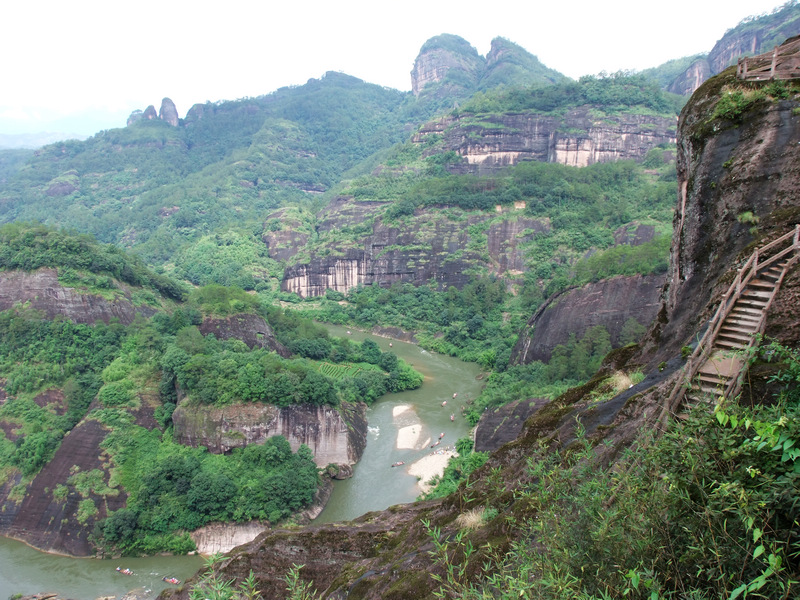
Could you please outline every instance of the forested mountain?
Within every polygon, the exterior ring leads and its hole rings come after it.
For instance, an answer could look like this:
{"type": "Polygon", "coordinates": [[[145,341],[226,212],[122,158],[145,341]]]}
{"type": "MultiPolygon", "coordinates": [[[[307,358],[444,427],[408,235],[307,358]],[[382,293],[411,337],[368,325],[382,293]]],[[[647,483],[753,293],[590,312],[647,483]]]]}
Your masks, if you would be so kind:
{"type": "MultiPolygon", "coordinates": [[[[362,585],[376,598],[420,588],[433,594],[475,598],[506,587],[522,598],[536,578],[576,599],[582,594],[636,595],[645,576],[675,598],[686,589],[721,591],[768,574],[758,563],[718,584],[709,541],[683,538],[684,500],[698,516],[706,508],[661,486],[661,472],[690,496],[696,482],[681,479],[679,433],[623,465],[636,479],[622,490],[617,476],[569,470],[577,464],[599,472],[636,440],[635,427],[650,426],[668,378],[727,279],[738,254],[796,219],[792,164],[798,86],[792,82],[742,84],[724,74],[681,117],[687,134],[680,140],[676,122],[684,100],[649,80],[666,74],[589,76],[570,81],[513,43],[498,37],[485,58],[462,38],[444,34],[424,44],[412,72],[413,92],[402,94],[337,72],[257,98],[196,105],[180,120],[171,101],[134,113],[126,127],[8,157],[0,169],[0,367],[0,480],[5,530],[41,547],[73,553],[188,551],[191,532],[213,520],[280,522],[312,504],[322,475],[356,461],[366,442],[365,402],[422,384],[422,375],[374,343],[332,339],[312,319],[414,335],[421,346],[479,363],[487,373],[484,393],[464,403],[464,416],[480,429],[494,416],[497,430],[515,423],[520,440],[500,449],[490,468],[473,477],[474,498],[459,485],[487,458],[471,454],[472,440],[459,440],[459,456],[430,497],[455,496],[376,517],[375,527],[352,537],[329,528],[322,543],[295,531],[297,551],[324,549],[344,535],[348,558],[326,558],[316,572],[333,590],[362,585]],[[677,525],[652,533],[662,513],[635,510],[640,489],[667,508],[677,525]],[[686,238],[672,237],[678,195],[706,220],[701,227],[687,218],[686,238]],[[323,443],[310,447],[322,421],[343,441],[344,458],[329,459],[323,443]],[[580,414],[593,443],[608,439],[609,447],[562,456],[550,448],[581,446],[580,414]],[[349,560],[373,561],[379,546],[397,569],[369,568],[370,579],[349,560]],[[537,557],[526,530],[547,541],[555,567],[537,557]],[[739,178],[756,191],[728,206],[717,188],[736,193],[739,178]],[[604,530],[602,503],[615,504],[623,518],[604,530]],[[681,568],[695,557],[683,548],[702,548],[703,573],[681,568]],[[569,517],[565,539],[547,533],[562,511],[569,517]],[[479,511],[473,528],[455,519],[465,510],[479,511]],[[660,552],[675,535],[679,549],[662,561],[660,552]],[[642,549],[638,564],[626,552],[630,538],[642,549]],[[684,282],[706,271],[709,279],[692,289],[684,282]],[[448,566],[463,559],[464,569],[455,581],[448,566]],[[628,539],[623,521],[642,516],[628,539]],[[414,574],[409,580],[391,579],[407,565],[414,574]],[[692,162],[705,151],[709,142],[709,167],[692,162]],[[41,528],[51,512],[62,526],[41,528]],[[755,139],[768,140],[769,151],[760,154],[755,139]],[[785,160],[777,171],[763,157],[785,160]],[[407,552],[432,542],[434,551],[407,552]],[[782,131],[760,139],[760,129],[782,131]],[[586,563],[594,575],[580,580],[586,563]],[[493,566],[481,576],[479,561],[493,566]],[[467,534],[475,546],[459,546],[467,534]]],[[[746,514],[726,552],[741,557],[778,556],[793,575],[796,542],[772,536],[757,556],[749,543],[757,517],[777,531],[788,513],[781,500],[772,514],[746,514]]],[[[283,554],[271,551],[258,576],[273,586],[283,554]]],[[[715,544],[724,537],[726,506],[713,506],[715,544]]],[[[232,572],[261,560],[245,554],[224,566],[232,572]]],[[[755,416],[767,428],[783,419],[778,411],[755,416]]],[[[792,353],[777,346],[774,352],[796,368],[792,353]]],[[[689,436],[706,435],[699,416],[689,436]]],[[[782,478],[775,494],[792,493],[782,478]]],[[[764,500],[754,495],[747,512],[764,500]]]]}

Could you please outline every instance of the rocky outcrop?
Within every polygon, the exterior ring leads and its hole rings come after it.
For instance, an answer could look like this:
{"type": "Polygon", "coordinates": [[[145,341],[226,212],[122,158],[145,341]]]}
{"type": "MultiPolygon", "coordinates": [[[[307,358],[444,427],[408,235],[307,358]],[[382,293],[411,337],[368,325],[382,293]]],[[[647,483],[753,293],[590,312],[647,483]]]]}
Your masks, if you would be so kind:
{"type": "Polygon", "coordinates": [[[139,109],[134,110],[129,116],[126,123],[128,127],[142,120],[152,120],[159,119],[174,127],[178,126],[180,121],[176,107],[171,98],[165,97],[162,101],[159,111],[157,113],[154,105],[150,105],[143,111],[139,109]]]}
{"type": "Polygon", "coordinates": [[[484,412],[481,417],[475,429],[474,438],[474,451],[491,452],[496,450],[505,444],[516,439],[522,430],[526,420],[539,409],[550,401],[549,399],[536,398],[515,401],[498,408],[484,412]]]}
{"type": "Polygon", "coordinates": [[[415,96],[432,93],[439,98],[447,97],[456,98],[468,96],[478,90],[494,88],[502,85],[511,86],[525,86],[554,83],[566,79],[562,74],[545,66],[534,56],[518,45],[501,37],[492,40],[490,50],[485,58],[479,55],[476,49],[461,37],[449,34],[443,34],[428,40],[422,47],[411,72],[412,90],[415,96]]]}
{"type": "Polygon", "coordinates": [[[158,115],[154,106],[153,105],[149,105],[142,114],[142,120],[153,120],[158,118],[158,115]]]}
{"type": "Polygon", "coordinates": [[[712,75],[712,70],[707,58],[699,58],[693,62],[690,66],[669,85],[668,92],[686,96],[690,95],[706,80],[712,75]]]}
{"type": "Polygon", "coordinates": [[[477,121],[473,115],[451,116],[426,124],[414,138],[414,142],[424,144],[431,134],[443,136],[444,151],[455,151],[464,160],[452,170],[482,174],[488,174],[523,161],[553,162],[573,166],[586,166],[591,164],[621,160],[641,160],[651,148],[661,145],[675,144],[676,124],[675,118],[625,113],[595,117],[591,106],[574,108],[562,116],[521,113],[490,114],[477,121]]]}
{"type": "Polygon", "coordinates": [[[310,235],[302,230],[303,224],[300,220],[292,215],[292,209],[285,208],[269,215],[261,240],[266,244],[270,257],[278,261],[287,261],[296,255],[307,243],[310,235]]]}
{"type": "Polygon", "coordinates": [[[508,214],[502,222],[492,224],[486,229],[489,262],[473,246],[469,226],[483,223],[497,216],[480,212],[466,213],[463,219],[452,220],[439,211],[424,209],[417,210],[413,223],[385,223],[380,215],[386,204],[375,202],[355,202],[348,198],[337,198],[322,213],[318,231],[321,235],[373,219],[372,233],[359,240],[359,247],[326,247],[326,255],[313,255],[308,262],[287,266],[280,289],[306,297],[323,295],[327,288],[344,293],[354,286],[375,284],[387,287],[398,281],[417,285],[435,283],[440,290],[452,286],[460,288],[470,281],[469,269],[477,264],[485,265],[494,274],[516,276],[523,270],[522,244],[536,234],[549,230],[549,222],[525,216],[521,206],[508,214]]]}
{"type": "Polygon", "coordinates": [[[204,446],[212,452],[222,453],[251,444],[260,444],[270,437],[280,435],[285,436],[294,452],[304,443],[314,454],[316,465],[323,467],[332,464],[355,465],[363,452],[366,442],[367,424],[365,414],[366,406],[362,404],[352,405],[344,403],[338,408],[327,406],[299,405],[284,408],[263,404],[242,404],[217,408],[205,406],[192,406],[182,402],[173,413],[174,435],[177,442],[195,447],[204,446]]]}
{"type": "Polygon", "coordinates": [[[419,96],[423,89],[431,84],[444,81],[448,75],[463,86],[470,89],[475,87],[484,67],[484,60],[472,46],[461,37],[449,34],[443,34],[426,41],[416,59],[411,73],[412,91],[415,96],[419,96]]]}
{"type": "Polygon", "coordinates": [[[191,537],[197,547],[197,552],[204,555],[229,552],[237,546],[250,542],[263,532],[269,529],[269,524],[257,521],[242,523],[211,523],[192,532],[191,537]]]}
{"type": "MultiPolygon", "coordinates": [[[[785,233],[800,220],[800,129],[798,125],[797,100],[762,100],[734,121],[709,118],[725,87],[737,85],[734,68],[702,85],[682,112],[679,126],[683,133],[678,148],[679,203],[676,211],[665,304],[648,346],[654,363],[672,356],[702,329],[732,279],[734,269],[741,265],[754,248],[785,233]]],[[[789,274],[768,315],[767,329],[787,341],[796,322],[796,275],[789,274]],[[780,328],[770,325],[774,318],[784,319],[780,328]]]]}
{"type": "Polygon", "coordinates": [[[600,324],[608,330],[613,347],[619,346],[623,326],[629,318],[633,318],[646,328],[651,324],[658,313],[661,303],[661,291],[664,284],[665,275],[656,275],[624,277],[620,276],[568,290],[549,299],[533,316],[519,337],[512,354],[511,364],[526,364],[536,360],[548,362],[555,345],[567,343],[571,334],[580,339],[588,329],[600,324]]]}
{"type": "Polygon", "coordinates": [[[100,321],[107,323],[112,319],[117,319],[124,324],[131,324],[138,313],[150,317],[155,311],[150,307],[136,306],[124,296],[109,301],[101,296],[80,292],[74,288],[66,287],[59,283],[57,271],[51,268],[42,268],[34,272],[14,271],[0,272],[0,310],[6,310],[18,304],[43,312],[49,320],[61,315],[77,323],[93,323],[100,321]]]}
{"type": "Polygon", "coordinates": [[[166,97],[162,99],[162,103],[159,111],[158,118],[166,122],[173,127],[177,127],[179,123],[178,113],[174,103],[170,98],[166,97]]]}
{"type": "Polygon", "coordinates": [[[199,328],[200,332],[204,335],[214,334],[217,339],[238,339],[242,341],[250,348],[263,348],[274,351],[284,358],[290,358],[291,352],[277,340],[272,329],[263,317],[255,314],[243,313],[221,318],[205,317],[199,328]]]}
{"type": "Polygon", "coordinates": [[[89,539],[94,523],[103,519],[111,512],[125,506],[126,494],[116,489],[103,496],[90,492],[85,498],[66,482],[71,474],[99,469],[103,472],[104,482],[110,482],[109,464],[104,459],[100,445],[107,432],[98,421],[83,421],[65,436],[51,461],[45,465],[28,486],[21,501],[16,502],[9,497],[12,488],[21,482],[21,475],[17,474],[6,480],[0,487],[0,497],[2,504],[0,511],[0,535],[21,540],[41,550],[80,556],[87,556],[93,553],[93,547],[89,539]],[[91,499],[98,512],[85,523],[78,522],[78,505],[85,499],[91,499]],[[67,492],[66,497],[56,497],[55,491],[58,486],[63,486],[67,492]]]}

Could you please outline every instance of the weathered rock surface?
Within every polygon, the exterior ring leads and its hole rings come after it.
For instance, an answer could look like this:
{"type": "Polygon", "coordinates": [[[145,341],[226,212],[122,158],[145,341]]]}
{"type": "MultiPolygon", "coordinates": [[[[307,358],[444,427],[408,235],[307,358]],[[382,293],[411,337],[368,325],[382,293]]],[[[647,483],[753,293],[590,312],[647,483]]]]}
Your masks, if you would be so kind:
{"type": "Polygon", "coordinates": [[[263,532],[269,530],[269,524],[255,521],[244,523],[211,523],[192,532],[191,537],[197,547],[198,552],[205,555],[210,555],[220,552],[224,553],[229,552],[237,546],[250,542],[263,532]]]}
{"type": "Polygon", "coordinates": [[[649,327],[661,307],[661,291],[664,284],[665,275],[655,275],[624,277],[620,276],[566,291],[548,300],[529,320],[526,328],[520,335],[513,351],[511,360],[513,364],[526,364],[536,360],[549,361],[553,347],[567,342],[571,333],[580,339],[588,328],[602,324],[609,332],[613,346],[618,346],[623,325],[630,318],[635,318],[642,326],[649,327]]]}
{"type": "Polygon", "coordinates": [[[199,328],[200,332],[204,335],[214,334],[217,339],[240,339],[250,348],[264,348],[274,351],[284,358],[291,356],[291,352],[277,340],[271,327],[260,315],[243,313],[220,318],[205,317],[199,328]]]}
{"type": "MultiPolygon", "coordinates": [[[[735,269],[741,266],[755,247],[785,233],[800,221],[800,130],[794,110],[798,105],[797,100],[763,101],[743,116],[741,122],[708,119],[723,87],[736,82],[733,69],[701,85],[682,113],[679,126],[683,132],[678,148],[679,203],[676,211],[665,305],[649,347],[654,353],[653,361],[657,362],[674,355],[701,330],[730,284],[735,269]],[[759,221],[757,225],[742,222],[736,217],[750,211],[759,221]]],[[[768,315],[767,326],[780,339],[788,340],[797,327],[797,276],[789,274],[768,315]],[[780,326],[771,325],[773,319],[780,319],[780,326]]]]}
{"type": "Polygon", "coordinates": [[[534,56],[513,42],[499,37],[492,40],[490,50],[485,58],[479,55],[476,49],[461,37],[449,34],[443,34],[428,40],[422,47],[411,72],[412,90],[415,96],[433,92],[436,97],[458,98],[469,95],[479,89],[487,89],[503,85],[527,86],[537,83],[554,83],[565,78],[562,74],[546,67],[534,56]]]}
{"type": "Polygon", "coordinates": [[[158,117],[173,127],[177,127],[179,123],[178,113],[174,103],[170,98],[163,98],[158,117]]]}
{"type": "Polygon", "coordinates": [[[83,499],[67,481],[72,473],[99,469],[103,471],[106,483],[109,477],[108,464],[103,462],[103,452],[100,445],[107,432],[98,421],[83,421],[65,436],[53,459],[45,466],[28,486],[24,498],[18,503],[8,498],[11,489],[20,482],[20,475],[8,479],[0,488],[0,497],[2,504],[0,511],[0,535],[21,540],[41,550],[70,554],[76,556],[88,556],[94,552],[89,539],[94,523],[105,518],[108,513],[124,506],[126,495],[122,492],[105,496],[90,493],[88,497],[94,502],[98,512],[84,524],[77,521],[78,505],[83,499]],[[58,485],[68,486],[68,493],[65,500],[56,499],[53,492],[58,485]]]}
{"type": "Polygon", "coordinates": [[[484,67],[484,60],[472,46],[461,37],[449,34],[443,34],[426,41],[415,61],[411,76],[413,93],[417,97],[425,87],[433,83],[438,83],[442,81],[450,74],[453,79],[462,80],[466,87],[472,88],[476,86],[481,73],[484,67]]]}
{"type": "Polygon", "coordinates": [[[42,268],[34,272],[14,271],[0,272],[0,310],[7,310],[18,303],[43,312],[49,320],[61,315],[77,323],[93,323],[100,321],[107,323],[114,318],[125,324],[131,324],[138,313],[148,317],[156,311],[150,307],[133,305],[131,301],[124,297],[108,300],[100,296],[80,292],[74,288],[65,287],[59,283],[56,269],[42,268]]]}
{"type": "Polygon", "coordinates": [[[471,280],[467,270],[477,263],[486,265],[494,274],[516,276],[523,268],[522,244],[538,232],[549,231],[549,222],[525,216],[521,209],[512,212],[500,223],[493,223],[486,232],[489,254],[488,265],[478,251],[470,247],[471,237],[468,228],[496,216],[479,212],[467,213],[463,219],[451,220],[439,211],[419,209],[412,224],[385,224],[380,215],[385,205],[377,202],[355,202],[348,198],[339,197],[322,213],[318,231],[321,235],[373,219],[372,233],[361,239],[358,247],[326,246],[326,255],[312,255],[311,261],[287,266],[280,289],[306,297],[323,295],[327,289],[344,292],[358,285],[378,284],[386,288],[398,281],[417,285],[435,283],[441,290],[451,286],[461,288],[471,280]]]}
{"type": "Polygon", "coordinates": [[[267,246],[270,258],[280,261],[286,261],[296,255],[299,250],[305,246],[310,236],[301,229],[302,223],[296,218],[289,216],[289,209],[282,209],[269,215],[268,220],[277,219],[280,224],[280,229],[272,230],[266,227],[261,238],[267,246]]]}
{"type": "Polygon", "coordinates": [[[533,113],[486,115],[480,123],[471,115],[450,116],[425,124],[413,140],[423,144],[431,134],[443,135],[445,149],[454,151],[464,158],[463,163],[452,167],[456,171],[487,174],[520,162],[531,160],[577,166],[621,160],[641,160],[649,150],[662,144],[674,144],[676,137],[676,122],[674,118],[626,113],[593,117],[591,106],[574,108],[562,116],[540,115],[533,113]]]}
{"type": "Polygon", "coordinates": [[[365,416],[366,406],[362,404],[350,405],[345,403],[337,409],[329,406],[298,405],[284,408],[263,404],[241,404],[218,408],[205,406],[191,406],[183,403],[178,406],[173,414],[174,436],[177,442],[195,447],[205,445],[211,452],[222,453],[251,444],[261,444],[270,437],[280,435],[285,436],[294,452],[304,443],[314,454],[316,464],[321,467],[333,464],[351,465],[358,461],[366,445],[367,420],[365,416]]]}
{"type": "Polygon", "coordinates": [[[547,399],[536,398],[514,401],[499,408],[487,411],[482,415],[476,427],[474,435],[474,451],[494,451],[509,442],[517,438],[522,430],[526,419],[550,401],[547,399]]]}

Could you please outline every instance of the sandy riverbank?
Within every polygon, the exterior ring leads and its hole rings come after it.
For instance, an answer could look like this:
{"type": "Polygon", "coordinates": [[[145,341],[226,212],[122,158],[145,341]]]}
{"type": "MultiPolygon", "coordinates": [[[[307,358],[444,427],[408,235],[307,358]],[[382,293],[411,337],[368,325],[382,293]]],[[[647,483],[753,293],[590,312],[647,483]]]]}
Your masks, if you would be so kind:
{"type": "Polygon", "coordinates": [[[408,469],[409,474],[419,478],[418,485],[423,493],[428,491],[433,487],[427,483],[435,476],[441,476],[451,457],[457,456],[457,452],[450,450],[446,450],[425,456],[411,464],[408,469]]]}

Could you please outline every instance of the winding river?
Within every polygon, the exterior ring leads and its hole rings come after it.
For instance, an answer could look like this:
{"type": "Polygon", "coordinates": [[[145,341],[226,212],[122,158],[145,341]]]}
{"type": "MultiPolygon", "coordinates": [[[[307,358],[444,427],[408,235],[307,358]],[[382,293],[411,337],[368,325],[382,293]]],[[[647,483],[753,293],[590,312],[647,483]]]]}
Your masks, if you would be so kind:
{"type": "MultiPolygon", "coordinates": [[[[460,414],[460,408],[465,400],[476,397],[482,385],[478,379],[479,367],[450,357],[430,353],[412,344],[373,336],[354,330],[349,334],[344,327],[327,326],[331,334],[360,341],[370,336],[384,351],[391,350],[426,376],[423,385],[419,390],[385,396],[368,409],[369,430],[366,451],[354,470],[354,476],[348,480],[335,482],[333,493],[324,511],[314,522],[321,523],[352,519],[368,512],[415,500],[421,492],[418,477],[409,472],[420,459],[431,460],[431,453],[451,447],[458,438],[468,434],[469,426],[460,414]],[[440,446],[430,448],[442,434],[440,446]],[[392,467],[397,462],[404,462],[402,466],[392,467]]],[[[168,556],[110,561],[59,556],[39,552],[19,542],[0,537],[0,600],[5,600],[15,593],[29,594],[51,591],[76,600],[93,600],[102,596],[122,596],[133,589],[139,590],[141,598],[153,598],[168,585],[160,579],[165,576],[187,579],[202,566],[202,557],[168,556]],[[126,576],[116,572],[117,565],[132,570],[134,575],[126,576]]]]}

